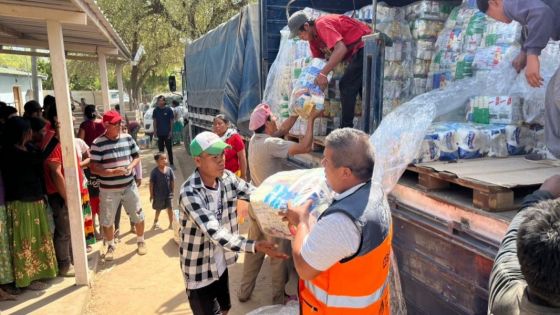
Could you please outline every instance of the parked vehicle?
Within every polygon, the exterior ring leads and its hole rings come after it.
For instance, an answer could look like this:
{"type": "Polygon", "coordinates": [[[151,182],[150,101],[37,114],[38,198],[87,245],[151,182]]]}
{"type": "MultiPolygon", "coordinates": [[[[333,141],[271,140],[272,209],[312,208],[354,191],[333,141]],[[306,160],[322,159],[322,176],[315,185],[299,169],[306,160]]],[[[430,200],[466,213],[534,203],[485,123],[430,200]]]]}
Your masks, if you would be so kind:
{"type": "Polygon", "coordinates": [[[144,133],[150,136],[154,134],[153,121],[153,111],[157,104],[157,97],[162,94],[165,98],[167,107],[171,105],[174,100],[179,102],[180,104],[183,103],[183,97],[181,94],[171,93],[163,93],[161,94],[157,94],[152,100],[149,106],[149,109],[144,113],[143,123],[144,133]]]}

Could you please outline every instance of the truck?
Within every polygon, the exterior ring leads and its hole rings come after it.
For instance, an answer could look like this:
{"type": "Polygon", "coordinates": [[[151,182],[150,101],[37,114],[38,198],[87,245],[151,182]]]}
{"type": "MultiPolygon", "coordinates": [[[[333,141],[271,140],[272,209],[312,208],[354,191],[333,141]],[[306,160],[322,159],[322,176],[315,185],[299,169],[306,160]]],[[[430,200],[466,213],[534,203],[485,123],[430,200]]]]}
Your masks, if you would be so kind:
{"type": "MultiPolygon", "coordinates": [[[[523,163],[521,158],[499,160],[485,159],[453,164],[411,165],[403,175],[389,197],[393,220],[394,234],[393,249],[397,258],[403,294],[409,314],[486,314],[488,302],[488,280],[499,245],[511,220],[519,206],[521,198],[535,190],[544,178],[537,176],[527,181],[504,182],[504,178],[515,177],[523,163]],[[470,169],[477,169],[488,176],[479,181],[481,174],[468,174],[470,169]],[[494,177],[490,178],[488,174],[493,172],[494,177]]],[[[278,52],[281,30],[287,23],[287,15],[307,6],[332,13],[343,13],[372,3],[368,1],[304,0],[297,1],[277,0],[262,0],[257,4],[248,6],[227,22],[187,45],[185,51],[184,91],[189,113],[188,131],[191,137],[203,130],[211,130],[212,118],[220,112],[229,116],[232,122],[236,122],[240,133],[248,138],[252,135],[247,126],[250,112],[261,101],[268,71],[278,52]]],[[[370,135],[381,119],[381,83],[374,79],[382,76],[382,43],[379,38],[372,38],[371,63],[367,70],[371,80],[364,80],[364,112],[367,117],[361,127],[370,135]]],[[[317,151],[291,161],[299,167],[320,167],[321,143],[316,141],[317,151]]],[[[401,7],[414,1],[386,1],[389,5],[401,7]]]]}

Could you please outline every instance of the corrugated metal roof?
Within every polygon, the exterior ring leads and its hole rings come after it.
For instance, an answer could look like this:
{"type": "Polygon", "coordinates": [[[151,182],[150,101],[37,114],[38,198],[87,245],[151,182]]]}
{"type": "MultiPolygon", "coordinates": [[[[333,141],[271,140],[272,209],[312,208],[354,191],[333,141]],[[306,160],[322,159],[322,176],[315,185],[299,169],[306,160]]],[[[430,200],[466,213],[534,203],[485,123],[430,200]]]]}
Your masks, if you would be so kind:
{"type": "MultiPolygon", "coordinates": [[[[132,56],[125,43],[114,29],[94,0],[0,0],[0,6],[7,5],[13,7],[47,10],[55,10],[66,14],[87,15],[87,25],[69,24],[62,24],[65,47],[67,51],[91,53],[95,53],[101,50],[117,49],[119,57],[129,60],[132,56]]],[[[34,18],[23,18],[9,12],[3,12],[0,8],[0,45],[48,49],[46,20],[34,18]]]]}

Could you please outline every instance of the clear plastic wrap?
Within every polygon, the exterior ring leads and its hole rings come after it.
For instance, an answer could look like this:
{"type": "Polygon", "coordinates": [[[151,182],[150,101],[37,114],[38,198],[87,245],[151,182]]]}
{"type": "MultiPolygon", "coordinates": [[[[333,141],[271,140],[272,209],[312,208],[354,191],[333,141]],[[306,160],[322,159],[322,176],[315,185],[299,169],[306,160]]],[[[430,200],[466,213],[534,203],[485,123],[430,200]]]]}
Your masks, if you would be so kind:
{"type": "Polygon", "coordinates": [[[251,195],[251,205],[256,216],[259,224],[264,233],[271,236],[289,239],[293,238],[291,233],[287,225],[278,214],[286,210],[288,201],[291,201],[294,206],[302,205],[308,199],[314,200],[310,211],[312,224],[318,217],[328,206],[332,200],[332,193],[326,182],[323,168],[312,169],[296,170],[277,173],[267,178],[251,195]]]}
{"type": "Polygon", "coordinates": [[[245,315],[299,315],[299,303],[296,301],[291,301],[284,305],[276,305],[264,306],[250,312],[245,315]]]}
{"type": "MultiPolygon", "coordinates": [[[[291,114],[296,114],[303,118],[308,118],[313,109],[322,110],[324,109],[325,94],[321,88],[314,83],[315,79],[326,64],[325,59],[313,58],[305,67],[301,68],[294,67],[294,70],[301,69],[301,73],[298,73],[298,77],[293,86],[293,90],[290,97],[289,104],[289,109],[291,114]]],[[[302,59],[304,66],[307,59],[302,59]]],[[[328,78],[330,81],[331,75],[329,74],[328,78]]]]}

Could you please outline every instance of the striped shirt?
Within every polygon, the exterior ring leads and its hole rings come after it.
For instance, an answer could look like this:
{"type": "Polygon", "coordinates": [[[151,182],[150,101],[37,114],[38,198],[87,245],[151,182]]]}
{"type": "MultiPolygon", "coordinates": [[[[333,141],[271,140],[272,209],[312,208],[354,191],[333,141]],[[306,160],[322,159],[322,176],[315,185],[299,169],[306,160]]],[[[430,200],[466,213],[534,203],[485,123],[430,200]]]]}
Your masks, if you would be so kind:
{"type": "MultiPolygon", "coordinates": [[[[94,140],[90,151],[91,160],[99,164],[104,169],[111,169],[121,167],[128,167],[132,160],[139,157],[139,149],[136,143],[129,134],[120,134],[119,138],[115,140],[112,140],[103,135],[94,140]]],[[[99,178],[100,189],[122,189],[128,187],[134,179],[133,173],[131,171],[129,174],[116,176],[98,176],[99,178]]]]}

